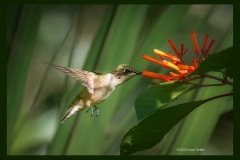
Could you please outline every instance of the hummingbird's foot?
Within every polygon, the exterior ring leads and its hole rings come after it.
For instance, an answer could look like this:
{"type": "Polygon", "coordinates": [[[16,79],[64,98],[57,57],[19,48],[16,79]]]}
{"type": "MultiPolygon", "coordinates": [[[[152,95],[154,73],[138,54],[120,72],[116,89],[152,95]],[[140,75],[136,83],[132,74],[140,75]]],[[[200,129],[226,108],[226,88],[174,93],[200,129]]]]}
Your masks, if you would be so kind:
{"type": "Polygon", "coordinates": [[[96,111],[96,116],[97,118],[100,114],[100,110],[98,108],[96,111]]]}
{"type": "Polygon", "coordinates": [[[93,107],[95,108],[94,113],[96,110],[96,114],[95,117],[98,117],[100,114],[100,110],[95,106],[93,107]]]}
{"type": "Polygon", "coordinates": [[[91,118],[93,116],[94,110],[91,106],[86,112],[87,114],[90,109],[91,111],[91,118]]]}
{"type": "Polygon", "coordinates": [[[87,114],[90,109],[91,111],[91,118],[96,110],[96,114],[95,117],[98,117],[100,114],[100,110],[95,106],[90,108],[86,111],[87,114]],[[93,110],[93,108],[94,108],[94,109],[93,110]]]}
{"type": "Polygon", "coordinates": [[[86,112],[87,114],[88,112],[91,108],[88,108],[86,112]]]}

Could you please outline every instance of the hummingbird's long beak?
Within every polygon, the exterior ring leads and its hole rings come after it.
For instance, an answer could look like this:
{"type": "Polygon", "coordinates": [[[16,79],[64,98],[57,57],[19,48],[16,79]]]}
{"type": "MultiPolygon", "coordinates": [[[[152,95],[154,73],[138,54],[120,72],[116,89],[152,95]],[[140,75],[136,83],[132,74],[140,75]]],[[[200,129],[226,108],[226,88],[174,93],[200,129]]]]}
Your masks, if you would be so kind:
{"type": "Polygon", "coordinates": [[[137,75],[141,75],[143,73],[139,71],[135,71],[135,72],[137,75]]]}

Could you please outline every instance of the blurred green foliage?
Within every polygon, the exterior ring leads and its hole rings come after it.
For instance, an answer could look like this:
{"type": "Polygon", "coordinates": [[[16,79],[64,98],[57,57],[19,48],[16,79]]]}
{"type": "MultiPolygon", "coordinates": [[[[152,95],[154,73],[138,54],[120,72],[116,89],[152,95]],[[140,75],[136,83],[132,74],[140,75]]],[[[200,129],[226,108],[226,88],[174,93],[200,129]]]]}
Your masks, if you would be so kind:
{"type": "MultiPolygon", "coordinates": [[[[153,49],[157,48],[169,53],[173,52],[166,42],[171,38],[178,47],[183,41],[188,50],[184,58],[189,63],[194,55],[190,34],[192,30],[196,31],[199,42],[203,42],[204,35],[207,33],[217,41],[211,53],[231,47],[233,43],[233,5],[227,5],[23,5],[19,6],[9,5],[7,15],[7,40],[9,48],[7,66],[7,150],[10,155],[22,154],[83,155],[119,155],[121,140],[128,130],[138,123],[134,108],[134,103],[137,96],[149,86],[150,80],[139,77],[133,79],[121,86],[105,101],[97,106],[101,111],[100,117],[92,118],[83,112],[61,124],[60,119],[65,110],[82,87],[80,84],[61,73],[48,68],[42,61],[46,61],[60,65],[89,70],[103,73],[110,72],[120,63],[126,63],[139,70],[146,69],[164,74],[168,70],[162,70],[159,66],[149,63],[141,58],[142,54],[153,54],[153,49]]],[[[232,112],[232,99],[231,98],[205,104],[194,111],[168,133],[160,144],[148,150],[135,153],[140,155],[153,154],[169,155],[184,154],[232,154],[232,150],[218,150],[221,146],[212,147],[211,139],[216,137],[220,141],[227,138],[228,143],[221,143],[228,148],[232,147],[232,137],[219,137],[213,133],[220,116],[225,113],[232,112]],[[176,152],[177,147],[200,147],[205,148],[205,152],[176,152]]],[[[217,92],[227,92],[233,89],[224,86],[211,89],[199,90],[191,94],[187,94],[176,102],[183,102],[208,98],[217,92]]],[[[228,135],[232,134],[231,129],[222,131],[228,135]]]]}

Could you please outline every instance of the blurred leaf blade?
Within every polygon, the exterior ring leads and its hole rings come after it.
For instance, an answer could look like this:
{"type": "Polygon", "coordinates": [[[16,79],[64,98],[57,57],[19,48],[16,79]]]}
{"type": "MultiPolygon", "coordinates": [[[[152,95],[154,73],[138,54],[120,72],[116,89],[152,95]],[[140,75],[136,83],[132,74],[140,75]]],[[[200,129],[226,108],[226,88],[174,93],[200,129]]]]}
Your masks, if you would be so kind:
{"type": "MultiPolygon", "coordinates": [[[[112,20],[112,16],[113,16],[115,11],[114,7],[110,7],[106,12],[105,14],[107,15],[104,19],[102,25],[99,29],[95,36],[95,37],[91,45],[91,49],[88,54],[88,58],[89,62],[85,62],[84,66],[83,68],[87,70],[93,70],[96,66],[96,62],[98,59],[100,53],[99,52],[102,48],[103,43],[105,39],[110,25],[112,20]]],[[[74,127],[79,119],[75,116],[76,117],[73,117],[63,124],[60,124],[58,128],[58,132],[56,133],[55,138],[51,145],[49,146],[48,153],[53,155],[64,154],[65,154],[69,144],[68,144],[75,129],[74,127]],[[62,142],[63,137],[65,139],[65,143],[62,142]],[[68,136],[68,138],[65,137],[68,136]]],[[[70,94],[68,98],[73,98],[76,94],[76,90],[78,93],[81,88],[79,84],[76,84],[76,85],[75,89],[77,89],[70,94]]],[[[70,102],[73,99],[69,99],[70,102]]]]}
{"type": "MultiPolygon", "coordinates": [[[[48,146],[47,151],[47,153],[52,155],[59,154],[63,154],[67,145],[69,137],[70,137],[71,133],[71,131],[74,125],[74,120],[77,118],[75,117],[70,121],[69,125],[64,125],[63,127],[58,118],[57,123],[57,129],[55,133],[55,135],[52,141],[48,146]],[[65,135],[64,137],[66,137],[63,140],[62,136],[65,135]]],[[[73,39],[69,53],[69,57],[67,62],[69,66],[72,63],[73,51],[76,46],[76,44],[78,37],[77,35],[81,33],[82,29],[80,26],[80,25],[82,21],[82,10],[83,10],[81,6],[77,6],[77,8],[74,13],[72,25],[74,25],[71,27],[69,32],[75,33],[74,36],[70,37],[73,39]]],[[[74,90],[66,97],[62,96],[61,100],[63,101],[59,102],[60,108],[59,106],[61,112],[62,108],[67,108],[69,104],[69,97],[73,97],[78,89],[76,86],[76,90],[74,90]]],[[[69,77],[65,76],[64,81],[64,88],[67,88],[69,77]]],[[[55,53],[57,54],[58,53],[60,50],[55,53]]],[[[61,44],[64,45],[64,43],[61,44]]]]}
{"type": "Polygon", "coordinates": [[[135,102],[135,107],[138,120],[140,120],[146,117],[152,113],[157,109],[159,108],[167,105],[179,96],[186,92],[187,91],[193,86],[192,84],[188,84],[181,82],[167,82],[165,83],[161,83],[150,88],[141,93],[137,98],[135,102]]]}
{"type": "Polygon", "coordinates": [[[32,60],[37,35],[38,25],[41,17],[41,13],[42,7],[40,6],[28,5],[24,7],[24,8],[21,14],[20,23],[15,40],[19,43],[12,43],[16,46],[12,46],[11,54],[15,57],[10,57],[8,62],[7,89],[7,129],[8,137],[7,144],[8,152],[11,144],[12,136],[17,118],[20,111],[21,103],[22,103],[23,95],[27,79],[28,71],[30,65],[32,60]],[[19,81],[14,81],[17,79],[19,81]],[[24,44],[28,44],[27,46],[24,44]]]}

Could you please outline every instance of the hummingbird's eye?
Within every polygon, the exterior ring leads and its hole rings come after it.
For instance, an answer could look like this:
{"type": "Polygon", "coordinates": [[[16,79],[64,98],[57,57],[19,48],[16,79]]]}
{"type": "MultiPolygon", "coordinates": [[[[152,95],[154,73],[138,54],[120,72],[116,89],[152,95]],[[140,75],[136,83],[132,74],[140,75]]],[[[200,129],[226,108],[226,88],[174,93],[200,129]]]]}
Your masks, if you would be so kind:
{"type": "Polygon", "coordinates": [[[129,69],[125,69],[124,72],[127,73],[131,73],[133,72],[129,69]]]}

